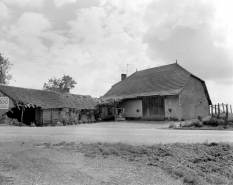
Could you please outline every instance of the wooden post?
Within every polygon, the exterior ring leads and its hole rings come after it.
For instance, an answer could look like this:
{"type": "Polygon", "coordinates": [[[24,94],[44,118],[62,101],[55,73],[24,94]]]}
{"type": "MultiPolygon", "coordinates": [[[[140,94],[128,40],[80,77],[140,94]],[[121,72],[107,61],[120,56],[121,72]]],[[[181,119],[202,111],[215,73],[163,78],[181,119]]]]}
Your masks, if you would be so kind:
{"type": "Polygon", "coordinates": [[[226,104],[226,121],[228,118],[228,104],[226,104]]]}
{"type": "Polygon", "coordinates": [[[225,112],[224,108],[224,104],[222,103],[223,108],[223,112],[225,112]]]}
{"type": "Polygon", "coordinates": [[[213,116],[213,105],[211,105],[211,106],[212,118],[213,116]]]}
{"type": "Polygon", "coordinates": [[[220,115],[220,106],[218,102],[218,119],[220,115]]]}
{"type": "Polygon", "coordinates": [[[51,124],[53,124],[53,109],[51,109],[51,124]]]}
{"type": "Polygon", "coordinates": [[[23,123],[23,117],[24,107],[22,107],[21,119],[21,123],[23,123]]]}

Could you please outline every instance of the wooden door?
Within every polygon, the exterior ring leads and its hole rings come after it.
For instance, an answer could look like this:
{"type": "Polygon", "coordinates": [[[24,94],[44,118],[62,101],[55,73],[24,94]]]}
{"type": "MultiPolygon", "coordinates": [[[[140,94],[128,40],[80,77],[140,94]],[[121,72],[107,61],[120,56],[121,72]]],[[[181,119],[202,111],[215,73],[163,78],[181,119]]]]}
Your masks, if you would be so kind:
{"type": "Polygon", "coordinates": [[[60,122],[60,110],[58,109],[52,109],[52,122],[55,123],[60,122]]]}
{"type": "Polygon", "coordinates": [[[157,97],[147,97],[142,99],[143,118],[145,120],[164,120],[165,118],[164,98],[159,96],[155,96],[157,97]]]}
{"type": "Polygon", "coordinates": [[[48,125],[52,123],[52,113],[51,109],[43,109],[43,125],[47,126],[48,125]]]}

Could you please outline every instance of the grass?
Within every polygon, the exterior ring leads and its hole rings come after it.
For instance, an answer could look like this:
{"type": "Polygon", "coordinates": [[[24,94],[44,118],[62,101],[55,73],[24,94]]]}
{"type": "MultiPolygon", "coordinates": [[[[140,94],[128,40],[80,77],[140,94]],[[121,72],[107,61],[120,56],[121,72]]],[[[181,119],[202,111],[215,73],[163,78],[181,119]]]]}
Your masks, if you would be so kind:
{"type": "Polygon", "coordinates": [[[66,149],[70,148],[74,149],[78,152],[84,153],[86,157],[94,158],[97,157],[101,157],[105,158],[107,157],[114,156],[122,158],[128,161],[131,161],[137,163],[141,163],[150,166],[155,166],[160,168],[173,177],[178,179],[182,179],[184,183],[189,184],[203,184],[207,183],[212,184],[227,184],[233,180],[233,148],[230,144],[226,143],[207,143],[184,144],[180,143],[170,144],[158,144],[151,146],[134,146],[121,143],[112,144],[108,143],[77,144],[71,143],[73,144],[66,143],[55,144],[57,145],[62,145],[66,149]]]}

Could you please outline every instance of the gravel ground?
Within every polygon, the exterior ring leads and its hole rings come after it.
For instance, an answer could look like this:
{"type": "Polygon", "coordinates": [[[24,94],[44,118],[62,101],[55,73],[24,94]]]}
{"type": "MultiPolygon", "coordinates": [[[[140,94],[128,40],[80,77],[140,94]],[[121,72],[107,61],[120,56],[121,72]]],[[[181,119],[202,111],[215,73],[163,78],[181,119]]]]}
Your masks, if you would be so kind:
{"type": "Polygon", "coordinates": [[[31,142],[0,142],[0,184],[5,185],[15,184],[20,185],[32,184],[33,185],[61,185],[66,184],[71,185],[75,184],[76,185],[110,185],[114,184],[123,185],[157,185],[161,184],[166,185],[177,185],[182,184],[180,180],[176,180],[169,176],[160,169],[156,167],[150,167],[126,161],[117,157],[111,157],[106,159],[98,158],[91,159],[84,156],[83,154],[68,150],[63,150],[58,147],[49,148],[42,145],[36,145],[31,142]]]}
{"type": "Polygon", "coordinates": [[[169,122],[102,122],[104,123],[88,124],[84,124],[71,126],[59,127],[0,127],[0,141],[15,141],[54,142],[54,143],[63,141],[70,142],[74,141],[81,142],[121,142],[131,144],[144,144],[149,145],[159,143],[169,143],[180,142],[184,143],[193,142],[191,143],[200,142],[233,142],[233,131],[211,130],[174,130],[168,129],[169,122]]]}

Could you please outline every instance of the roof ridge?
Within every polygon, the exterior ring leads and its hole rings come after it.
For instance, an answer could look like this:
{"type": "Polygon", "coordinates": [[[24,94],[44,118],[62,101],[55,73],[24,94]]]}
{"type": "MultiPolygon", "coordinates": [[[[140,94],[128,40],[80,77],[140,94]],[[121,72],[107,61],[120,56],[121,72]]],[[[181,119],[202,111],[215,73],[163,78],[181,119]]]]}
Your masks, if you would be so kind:
{"type": "Polygon", "coordinates": [[[170,65],[179,65],[176,63],[170,63],[172,64],[161,65],[156,67],[152,67],[150,68],[137,71],[138,72],[146,71],[149,70],[162,67],[166,67],[170,65]]]}
{"type": "MultiPolygon", "coordinates": [[[[173,63],[171,64],[170,64],[159,66],[146,69],[137,71],[130,75],[131,76],[125,77],[127,78],[123,80],[125,80],[130,77],[131,77],[138,72],[146,71],[152,69],[156,68],[163,67],[176,64],[178,63],[173,63]]],[[[120,80],[120,81],[111,86],[112,87],[124,81],[122,80],[120,80]]]]}
{"type": "Polygon", "coordinates": [[[36,89],[23,87],[19,87],[6,85],[0,85],[1,86],[8,88],[8,87],[11,88],[16,88],[20,89],[33,90],[37,91],[50,92],[54,92],[60,94],[59,92],[50,90],[46,90],[36,89]]]}

